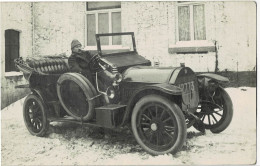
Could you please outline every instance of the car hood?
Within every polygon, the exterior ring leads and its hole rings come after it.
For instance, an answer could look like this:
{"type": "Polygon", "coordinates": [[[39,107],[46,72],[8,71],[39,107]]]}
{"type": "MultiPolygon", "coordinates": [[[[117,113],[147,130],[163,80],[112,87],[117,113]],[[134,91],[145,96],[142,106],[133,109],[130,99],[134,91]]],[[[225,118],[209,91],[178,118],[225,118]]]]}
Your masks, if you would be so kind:
{"type": "Polygon", "coordinates": [[[168,83],[171,76],[173,72],[177,67],[161,67],[143,66],[135,66],[126,70],[123,74],[123,80],[121,81],[128,82],[137,82],[154,83],[168,83]]]}
{"type": "Polygon", "coordinates": [[[131,53],[129,53],[113,55],[105,56],[101,58],[102,60],[108,64],[113,66],[117,68],[120,73],[124,71],[130,67],[138,65],[145,65],[150,66],[151,64],[151,62],[143,57],[139,55],[135,52],[131,53]]]}

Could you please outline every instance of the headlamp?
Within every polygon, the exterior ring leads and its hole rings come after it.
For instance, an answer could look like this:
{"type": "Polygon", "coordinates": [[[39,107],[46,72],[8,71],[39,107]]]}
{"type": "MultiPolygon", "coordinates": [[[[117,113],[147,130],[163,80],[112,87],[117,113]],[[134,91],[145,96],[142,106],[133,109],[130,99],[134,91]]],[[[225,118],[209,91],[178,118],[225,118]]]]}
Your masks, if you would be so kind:
{"type": "Polygon", "coordinates": [[[118,72],[115,76],[115,81],[118,83],[122,81],[122,75],[119,73],[118,72]]]}
{"type": "Polygon", "coordinates": [[[107,94],[108,98],[113,99],[115,96],[115,91],[113,87],[111,86],[109,87],[108,87],[106,91],[106,96],[107,94]]]}

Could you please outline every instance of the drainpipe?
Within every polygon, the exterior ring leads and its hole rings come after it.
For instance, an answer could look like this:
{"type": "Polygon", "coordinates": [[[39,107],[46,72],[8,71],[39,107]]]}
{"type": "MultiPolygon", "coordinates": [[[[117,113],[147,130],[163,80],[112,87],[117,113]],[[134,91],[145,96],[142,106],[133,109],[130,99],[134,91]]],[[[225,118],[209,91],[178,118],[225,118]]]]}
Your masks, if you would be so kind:
{"type": "Polygon", "coordinates": [[[215,55],[216,59],[215,64],[215,73],[217,73],[219,71],[218,66],[218,53],[217,42],[215,39],[214,43],[215,47],[215,55]]]}
{"type": "Polygon", "coordinates": [[[34,54],[34,2],[31,2],[32,14],[32,57],[34,54]]]}
{"type": "Polygon", "coordinates": [[[236,77],[237,81],[237,85],[239,88],[239,83],[238,70],[238,66],[239,64],[237,60],[237,71],[236,75],[237,79],[236,77]]]}

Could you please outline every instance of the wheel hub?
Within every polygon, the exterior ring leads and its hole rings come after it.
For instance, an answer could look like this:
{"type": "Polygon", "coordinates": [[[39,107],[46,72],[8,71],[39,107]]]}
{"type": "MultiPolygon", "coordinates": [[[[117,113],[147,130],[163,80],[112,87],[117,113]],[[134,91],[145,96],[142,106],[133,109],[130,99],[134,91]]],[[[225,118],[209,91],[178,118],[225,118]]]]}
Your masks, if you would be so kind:
{"type": "Polygon", "coordinates": [[[156,131],[158,128],[156,123],[152,123],[151,125],[151,129],[154,131],[156,131]]]}

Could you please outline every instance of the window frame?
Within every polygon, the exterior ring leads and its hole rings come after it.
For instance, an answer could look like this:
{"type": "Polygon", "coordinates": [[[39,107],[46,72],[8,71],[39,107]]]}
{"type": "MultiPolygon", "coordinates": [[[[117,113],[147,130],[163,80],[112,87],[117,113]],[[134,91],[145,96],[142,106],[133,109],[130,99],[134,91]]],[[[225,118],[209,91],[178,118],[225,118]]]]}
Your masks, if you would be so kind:
{"type": "Polygon", "coordinates": [[[98,7],[90,9],[87,8],[89,8],[89,4],[88,3],[90,2],[87,2],[86,5],[86,11],[90,11],[101,10],[114,9],[122,8],[121,7],[121,2],[120,5],[105,7],[98,7]]]}
{"type": "Polygon", "coordinates": [[[176,42],[190,42],[203,41],[207,41],[207,30],[205,29],[207,29],[206,25],[208,24],[206,24],[205,9],[206,5],[205,2],[179,2],[181,3],[177,3],[176,8],[176,32],[177,30],[176,37],[176,42]],[[188,6],[190,11],[190,40],[186,41],[180,41],[179,38],[179,9],[177,9],[181,6],[188,6]],[[204,13],[205,33],[205,37],[206,39],[204,40],[194,40],[195,37],[194,32],[194,17],[193,6],[195,6],[196,5],[204,5],[204,13]]]}
{"type": "MultiPolygon", "coordinates": [[[[122,8],[116,8],[112,9],[108,9],[94,10],[86,11],[85,14],[85,35],[86,33],[85,38],[86,48],[91,50],[95,50],[97,47],[97,45],[93,46],[89,46],[87,42],[88,32],[87,22],[88,24],[87,15],[90,14],[94,14],[95,16],[95,25],[96,35],[98,32],[98,14],[105,13],[109,14],[108,15],[109,26],[108,33],[112,33],[112,13],[115,13],[120,12],[120,14],[122,14],[121,9],[122,8]]],[[[120,45],[113,45],[112,36],[110,36],[109,38],[109,42],[108,46],[107,44],[108,48],[113,46],[117,47],[115,46],[122,46],[120,45]]],[[[122,16],[121,18],[121,30],[122,28],[122,16]]]]}
{"type": "MultiPolygon", "coordinates": [[[[175,2],[174,5],[174,9],[175,9],[173,13],[174,15],[173,17],[174,19],[169,26],[171,30],[172,29],[171,33],[171,37],[169,39],[168,53],[173,54],[205,54],[209,52],[215,52],[216,50],[214,43],[214,41],[210,39],[210,35],[207,31],[208,21],[209,21],[206,14],[208,7],[207,2],[194,2],[188,1],[190,2],[175,2]],[[205,40],[193,40],[183,41],[179,41],[179,27],[178,20],[179,22],[178,13],[178,7],[181,6],[192,6],[192,9],[194,5],[201,5],[203,4],[204,5],[204,9],[205,29],[205,40]]],[[[193,31],[194,33],[194,28],[193,31]]]]}

